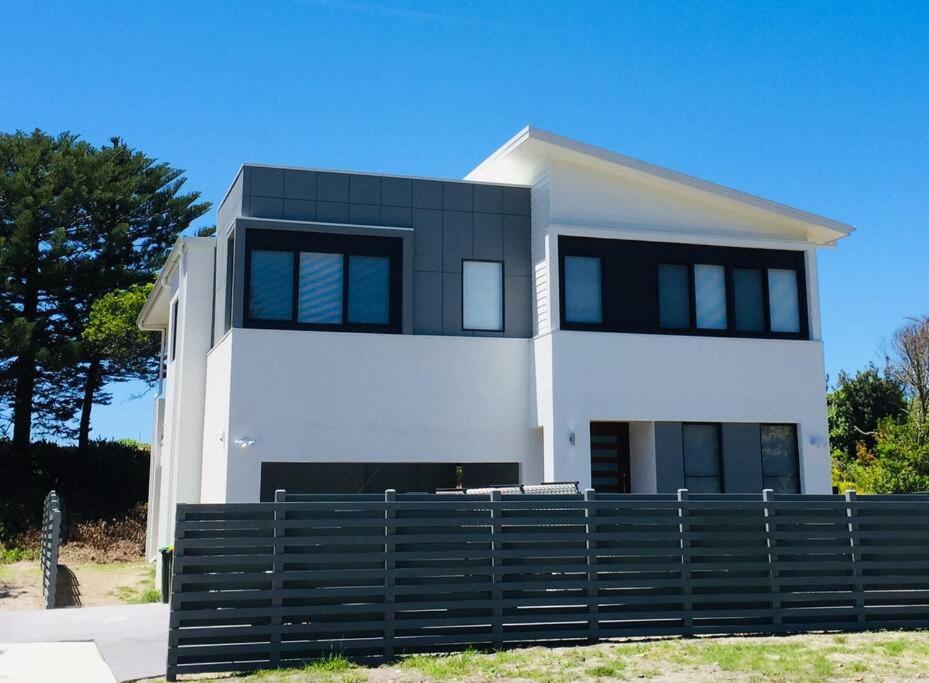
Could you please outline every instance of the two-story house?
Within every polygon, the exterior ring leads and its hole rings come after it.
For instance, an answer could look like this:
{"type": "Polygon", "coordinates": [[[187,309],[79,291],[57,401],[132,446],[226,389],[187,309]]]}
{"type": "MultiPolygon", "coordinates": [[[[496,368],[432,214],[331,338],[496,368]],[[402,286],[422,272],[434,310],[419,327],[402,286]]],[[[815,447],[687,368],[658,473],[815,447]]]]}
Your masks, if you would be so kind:
{"type": "Polygon", "coordinates": [[[171,542],[175,502],[266,501],[276,488],[308,492],[428,491],[445,487],[574,480],[601,491],[670,492],[677,490],[830,492],[830,472],[816,254],[852,231],[850,226],[536,129],[525,128],[460,181],[246,164],[240,169],[219,208],[216,238],[180,238],[138,320],[143,329],[162,332],[165,361],[164,387],[156,401],[151,476],[149,549],[171,542]]]}

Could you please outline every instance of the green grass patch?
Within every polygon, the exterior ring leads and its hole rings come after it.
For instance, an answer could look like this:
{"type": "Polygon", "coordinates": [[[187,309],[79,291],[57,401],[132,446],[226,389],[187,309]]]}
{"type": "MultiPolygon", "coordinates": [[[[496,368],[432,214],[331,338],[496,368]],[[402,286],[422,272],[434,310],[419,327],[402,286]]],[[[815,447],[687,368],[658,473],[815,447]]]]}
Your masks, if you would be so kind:
{"type": "Polygon", "coordinates": [[[34,561],[38,559],[38,552],[35,548],[13,547],[7,547],[0,544],[0,564],[8,564],[25,561],[34,561]]]}
{"type": "MultiPolygon", "coordinates": [[[[127,586],[118,586],[110,592],[120,600],[128,604],[139,604],[156,603],[161,601],[161,591],[154,586],[155,572],[154,565],[146,563],[144,570],[144,578],[135,585],[127,586]]],[[[98,571],[112,571],[118,569],[125,569],[126,564],[113,563],[111,564],[84,565],[98,571]]]]}

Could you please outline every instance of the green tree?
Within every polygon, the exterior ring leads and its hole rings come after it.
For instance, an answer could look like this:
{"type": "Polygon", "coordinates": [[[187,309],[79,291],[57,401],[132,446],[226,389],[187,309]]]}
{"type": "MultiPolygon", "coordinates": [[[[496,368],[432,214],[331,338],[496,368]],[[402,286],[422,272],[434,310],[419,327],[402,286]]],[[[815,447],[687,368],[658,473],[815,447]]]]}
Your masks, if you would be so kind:
{"type": "Polygon", "coordinates": [[[107,293],[95,301],[91,307],[87,323],[82,334],[85,353],[90,365],[95,368],[94,383],[86,383],[82,401],[78,445],[83,448],[88,444],[91,427],[91,412],[94,404],[106,404],[111,398],[101,390],[107,383],[139,379],[151,383],[158,375],[159,345],[154,335],[141,331],[136,324],[136,320],[153,286],[149,283],[107,293]]]}
{"type": "Polygon", "coordinates": [[[920,442],[918,435],[920,427],[915,419],[898,421],[888,418],[880,422],[876,434],[876,446],[873,454],[865,452],[863,457],[839,467],[840,488],[854,488],[862,493],[893,494],[929,491],[929,444],[920,442]]]}
{"type": "Polygon", "coordinates": [[[830,440],[833,450],[839,452],[842,457],[851,460],[856,458],[860,448],[872,453],[877,443],[876,431],[880,422],[888,417],[896,421],[905,415],[907,405],[902,386],[893,377],[881,376],[876,368],[872,365],[852,376],[843,372],[839,374],[836,388],[827,395],[830,440]]]}

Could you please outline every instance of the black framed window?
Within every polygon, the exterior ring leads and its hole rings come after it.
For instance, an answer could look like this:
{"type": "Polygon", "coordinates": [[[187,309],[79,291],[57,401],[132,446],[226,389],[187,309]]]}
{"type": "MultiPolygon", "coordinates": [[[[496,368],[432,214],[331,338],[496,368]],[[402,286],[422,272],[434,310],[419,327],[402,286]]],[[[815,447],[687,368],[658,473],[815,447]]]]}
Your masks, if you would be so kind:
{"type": "Polygon", "coordinates": [[[720,432],[720,424],[686,423],[682,425],[684,473],[685,488],[694,493],[722,493],[724,489],[720,432]]]}
{"type": "Polygon", "coordinates": [[[176,353],[178,329],[178,313],[179,299],[175,298],[171,306],[171,310],[170,323],[171,329],[170,346],[169,361],[173,361],[176,357],[176,353]]]}
{"type": "Polygon", "coordinates": [[[599,257],[569,255],[564,257],[562,261],[563,303],[564,319],[569,322],[587,325],[599,325],[603,322],[602,299],[602,265],[599,257]]]}
{"type": "Polygon", "coordinates": [[[760,428],[761,432],[761,447],[763,487],[771,489],[779,493],[800,493],[799,450],[797,426],[793,424],[762,424],[760,428]]]}
{"type": "Polygon", "coordinates": [[[666,329],[687,329],[691,327],[691,293],[690,286],[691,274],[689,265],[671,264],[658,264],[659,290],[659,326],[666,329]]]}
{"type": "Polygon", "coordinates": [[[785,339],[809,339],[804,252],[626,240],[560,236],[559,241],[561,286],[560,308],[562,329],[785,339]]]}
{"type": "Polygon", "coordinates": [[[235,243],[234,232],[230,232],[226,242],[226,261],[225,284],[224,311],[224,332],[228,331],[232,326],[233,306],[234,273],[235,251],[235,243]]]}
{"type": "Polygon", "coordinates": [[[504,331],[504,265],[502,261],[480,260],[463,260],[462,265],[462,329],[476,331],[504,331]]]}
{"type": "Polygon", "coordinates": [[[402,284],[402,240],[398,238],[342,234],[251,229],[246,232],[246,327],[385,332],[397,333],[401,332],[402,284]]]}

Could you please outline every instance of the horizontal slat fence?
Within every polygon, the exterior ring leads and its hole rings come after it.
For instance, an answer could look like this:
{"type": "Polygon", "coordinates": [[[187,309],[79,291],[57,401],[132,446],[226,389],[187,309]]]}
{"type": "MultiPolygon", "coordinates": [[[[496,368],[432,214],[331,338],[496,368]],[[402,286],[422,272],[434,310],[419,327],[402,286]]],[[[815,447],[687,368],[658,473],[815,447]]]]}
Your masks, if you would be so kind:
{"type": "Polygon", "coordinates": [[[167,678],[187,673],[248,670],[291,665],[336,652],[358,659],[388,658],[397,654],[536,643],[586,642],[621,636],[788,632],[929,627],[929,496],[719,495],[650,495],[594,494],[579,495],[443,495],[407,494],[281,497],[273,504],[178,505],[167,678]]]}
{"type": "Polygon", "coordinates": [[[62,533],[62,505],[61,500],[55,491],[51,491],[45,496],[43,508],[42,537],[40,553],[40,561],[42,576],[42,591],[46,608],[50,609],[56,607],[56,593],[59,551],[62,533]]]}

